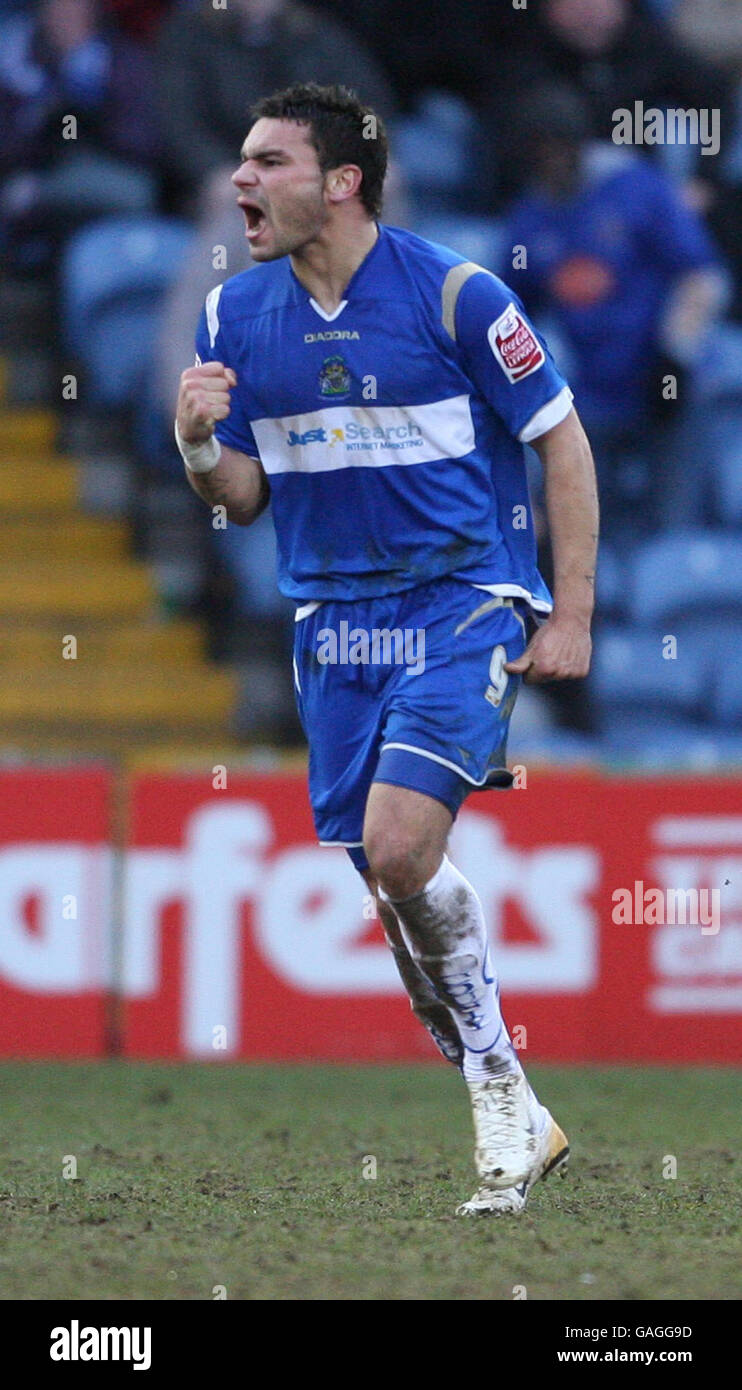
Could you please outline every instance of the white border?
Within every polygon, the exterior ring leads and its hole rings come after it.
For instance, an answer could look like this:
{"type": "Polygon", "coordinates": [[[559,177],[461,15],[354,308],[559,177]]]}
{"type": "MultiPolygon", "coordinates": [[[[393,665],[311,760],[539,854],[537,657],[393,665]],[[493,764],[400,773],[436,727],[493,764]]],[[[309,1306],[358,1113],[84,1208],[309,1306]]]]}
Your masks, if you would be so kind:
{"type": "Polygon", "coordinates": [[[551,613],[553,605],[545,600],[535,598],[529,591],[518,585],[505,583],[488,585],[467,581],[476,589],[495,595],[524,598],[535,611],[547,613],[551,613]]]}
{"type": "Polygon", "coordinates": [[[565,385],[559,393],[537,411],[520,431],[517,437],[520,443],[529,443],[547,432],[565,419],[570,412],[574,397],[569,387],[565,385]]]}
{"type": "Polygon", "coordinates": [[[335,321],[347,306],[348,300],[343,300],[335,311],[331,314],[326,312],[313,297],[309,297],[309,302],[311,306],[320,317],[325,321],[330,323],[335,321]]]}
{"type": "Polygon", "coordinates": [[[211,290],[206,298],[205,305],[210,345],[213,351],[215,344],[215,340],[219,330],[219,325],[218,306],[223,286],[223,282],[211,290]]]}
{"type": "Polygon", "coordinates": [[[359,842],[327,841],[319,839],[318,844],[323,847],[363,848],[363,841],[359,842]]]}
{"type": "Polygon", "coordinates": [[[302,605],[295,610],[294,621],[297,623],[309,616],[319,608],[324,600],[320,601],[310,601],[302,605]]]}
{"type": "Polygon", "coordinates": [[[440,764],[454,771],[464,778],[467,782],[476,787],[484,786],[487,780],[487,775],[480,781],[475,780],[455,764],[446,759],[427,750],[403,743],[392,742],[384,744],[379,752],[383,753],[387,749],[398,749],[414,753],[440,764]]]}

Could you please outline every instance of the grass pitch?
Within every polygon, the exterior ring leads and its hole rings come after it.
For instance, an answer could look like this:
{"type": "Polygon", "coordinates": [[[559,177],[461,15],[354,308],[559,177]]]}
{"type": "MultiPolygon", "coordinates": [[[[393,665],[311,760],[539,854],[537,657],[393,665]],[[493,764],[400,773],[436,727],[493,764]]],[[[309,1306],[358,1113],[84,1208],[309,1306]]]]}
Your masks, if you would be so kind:
{"type": "Polygon", "coordinates": [[[518,1285],[540,1300],[739,1299],[742,1294],[739,1254],[742,1199],[738,1145],[742,1078],[730,1069],[531,1068],[531,1079],[570,1137],[573,1155],[569,1176],[537,1185],[526,1212],[516,1219],[457,1220],[453,1208],[475,1190],[469,1105],[462,1081],[444,1066],[367,1067],[125,1064],[0,1064],[0,1297],[20,1299],[212,1299],[220,1285],[230,1300],[511,1300],[518,1285]]]}

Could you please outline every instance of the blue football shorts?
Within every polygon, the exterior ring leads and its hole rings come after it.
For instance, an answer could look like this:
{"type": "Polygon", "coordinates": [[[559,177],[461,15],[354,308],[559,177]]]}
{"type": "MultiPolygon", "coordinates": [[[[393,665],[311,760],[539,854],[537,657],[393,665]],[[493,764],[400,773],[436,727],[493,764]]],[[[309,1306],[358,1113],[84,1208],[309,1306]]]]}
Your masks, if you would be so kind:
{"type": "Polygon", "coordinates": [[[395,595],[348,601],[326,601],[295,623],[294,668],[297,705],[309,746],[309,793],[319,842],[344,846],[359,871],[369,866],[362,845],[365,806],[372,782],[378,781],[416,790],[442,802],[456,816],[465,797],[476,788],[511,785],[505,762],[508,726],[521,678],[504,671],[504,663],[520,657],[526,644],[526,609],[521,600],[493,596],[464,581],[444,577],[395,595]]]}

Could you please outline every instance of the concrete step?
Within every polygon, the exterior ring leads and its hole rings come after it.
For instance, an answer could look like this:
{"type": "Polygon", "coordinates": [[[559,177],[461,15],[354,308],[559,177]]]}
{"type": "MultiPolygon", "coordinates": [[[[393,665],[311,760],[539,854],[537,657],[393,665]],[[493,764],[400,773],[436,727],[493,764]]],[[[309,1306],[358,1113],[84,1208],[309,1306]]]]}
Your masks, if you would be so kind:
{"type": "MultiPolygon", "coordinates": [[[[139,623],[110,625],[106,622],[78,627],[76,660],[87,667],[101,668],[110,664],[123,667],[130,663],[138,669],[153,667],[192,667],[203,662],[204,641],[199,626],[186,620],[175,620],[161,624],[139,623]]],[[[41,667],[55,669],[69,661],[63,655],[66,626],[60,622],[48,625],[38,623],[31,626],[1,622],[0,627],[0,667],[15,666],[19,668],[41,667]]]]}
{"type": "Polygon", "coordinates": [[[10,520],[0,520],[0,560],[7,561],[38,558],[45,561],[70,561],[120,559],[129,554],[129,535],[127,526],[120,521],[74,514],[64,519],[46,516],[17,518],[12,516],[10,520]]]}
{"type": "Polygon", "coordinates": [[[131,770],[162,770],[162,749],[169,750],[170,767],[192,766],[195,771],[202,771],[204,763],[193,765],[192,756],[194,747],[210,760],[209,768],[221,763],[238,769],[245,755],[246,745],[233,737],[227,728],[212,721],[208,727],[184,730],[183,734],[150,724],[135,724],[122,728],[112,725],[95,726],[85,723],[69,724],[58,729],[52,726],[22,727],[16,722],[4,733],[0,747],[0,767],[32,763],[72,764],[100,759],[126,765],[131,770]]]}
{"type": "Polygon", "coordinates": [[[13,459],[5,448],[0,431],[0,511],[4,517],[9,513],[34,517],[46,514],[70,513],[77,506],[78,494],[78,481],[77,468],[73,462],[65,459],[56,459],[52,462],[13,459]]]}
{"type": "Polygon", "coordinates": [[[51,410],[35,406],[24,408],[12,408],[4,407],[0,412],[0,435],[3,451],[9,458],[16,456],[24,458],[31,456],[54,452],[58,430],[57,415],[51,410]]]}
{"type": "Polygon", "coordinates": [[[176,680],[170,671],[133,672],[130,666],[94,669],[87,664],[68,660],[60,663],[60,670],[35,673],[31,679],[28,673],[5,669],[0,684],[0,718],[6,738],[14,726],[39,729],[43,726],[61,731],[67,725],[83,724],[97,728],[104,726],[128,729],[134,726],[151,726],[166,732],[210,729],[214,732],[228,722],[236,699],[236,682],[231,672],[205,668],[179,671],[176,680]]]}
{"type": "Polygon", "coordinates": [[[64,630],[74,632],[74,621],[130,618],[152,611],[156,604],[156,596],[148,568],[136,561],[98,561],[93,565],[77,562],[40,562],[36,560],[24,560],[0,571],[0,611],[6,619],[43,619],[47,622],[58,619],[69,625],[64,630]]]}

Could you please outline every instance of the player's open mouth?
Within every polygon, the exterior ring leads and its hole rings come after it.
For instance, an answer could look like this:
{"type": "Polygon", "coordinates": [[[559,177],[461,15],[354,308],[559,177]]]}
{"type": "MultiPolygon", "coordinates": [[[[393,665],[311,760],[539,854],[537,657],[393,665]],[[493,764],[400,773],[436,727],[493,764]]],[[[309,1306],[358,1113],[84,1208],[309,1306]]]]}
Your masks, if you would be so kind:
{"type": "Polygon", "coordinates": [[[267,225],[267,218],[265,213],[258,205],[241,201],[240,204],[245,215],[246,223],[246,235],[249,240],[253,241],[259,237],[267,225]]]}

